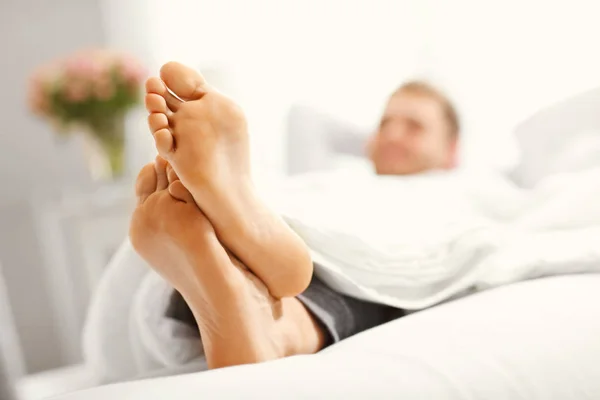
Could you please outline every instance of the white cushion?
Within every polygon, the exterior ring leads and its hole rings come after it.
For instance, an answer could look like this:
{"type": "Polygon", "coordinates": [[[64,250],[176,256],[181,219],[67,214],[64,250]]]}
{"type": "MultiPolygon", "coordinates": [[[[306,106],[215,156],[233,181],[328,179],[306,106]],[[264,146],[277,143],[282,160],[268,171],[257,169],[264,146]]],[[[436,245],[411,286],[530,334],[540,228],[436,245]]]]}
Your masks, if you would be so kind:
{"type": "Polygon", "coordinates": [[[316,355],[295,357],[263,364],[237,367],[181,376],[120,384],[62,396],[61,400],[139,399],[256,398],[292,399],[335,398],[385,398],[453,400],[479,399],[494,400],[518,399],[539,400],[589,400],[600,399],[600,304],[597,300],[600,275],[573,275],[520,283],[478,294],[414,314],[355,336],[316,355]]]}
{"type": "Polygon", "coordinates": [[[521,159],[512,176],[524,187],[532,187],[546,177],[558,173],[578,172],[584,169],[600,166],[600,87],[544,108],[522,123],[516,128],[515,133],[521,153],[521,159]]]}
{"type": "Polygon", "coordinates": [[[347,157],[362,158],[365,154],[365,146],[367,139],[371,132],[367,129],[350,123],[308,106],[294,105],[290,110],[287,120],[287,171],[289,175],[320,170],[326,170],[339,167],[341,163],[347,162],[347,157]]]}

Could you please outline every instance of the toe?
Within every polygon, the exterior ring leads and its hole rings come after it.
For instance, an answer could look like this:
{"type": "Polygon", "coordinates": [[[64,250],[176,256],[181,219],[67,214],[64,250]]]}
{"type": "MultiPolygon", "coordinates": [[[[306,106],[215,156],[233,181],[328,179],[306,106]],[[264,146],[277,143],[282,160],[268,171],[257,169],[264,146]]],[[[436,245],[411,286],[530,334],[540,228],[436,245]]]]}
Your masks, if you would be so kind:
{"type": "Polygon", "coordinates": [[[146,108],[149,113],[162,113],[166,115],[170,112],[169,108],[167,107],[166,100],[161,96],[155,93],[148,93],[145,97],[145,104],[146,108]]]}
{"type": "Polygon", "coordinates": [[[146,80],[145,87],[147,93],[153,93],[161,95],[161,96],[165,94],[166,90],[166,88],[164,84],[160,78],[156,77],[151,77],[146,80]]]}
{"type": "Polygon", "coordinates": [[[169,184],[170,184],[179,179],[175,171],[169,163],[167,166],[167,176],[169,184]]]}
{"type": "Polygon", "coordinates": [[[137,199],[140,204],[144,202],[150,194],[154,193],[156,189],[157,175],[155,170],[154,163],[149,163],[142,168],[138,176],[135,187],[137,199]]]}
{"type": "Polygon", "coordinates": [[[176,180],[170,184],[168,188],[170,195],[176,199],[183,202],[188,203],[193,203],[194,200],[191,194],[185,187],[180,180],[176,180]]]}
{"type": "Polygon", "coordinates": [[[207,84],[202,75],[193,69],[176,62],[170,62],[162,66],[160,72],[161,78],[169,89],[175,93],[180,98],[184,100],[193,100],[201,98],[209,89],[207,84]]]}
{"type": "Polygon", "coordinates": [[[169,124],[168,117],[163,113],[153,113],[148,116],[148,124],[149,128],[153,133],[158,131],[162,129],[169,129],[169,124]]]}
{"type": "Polygon", "coordinates": [[[155,146],[160,156],[166,159],[168,159],[175,146],[174,138],[170,130],[171,129],[160,129],[154,133],[155,146]]]}
{"type": "Polygon", "coordinates": [[[151,77],[146,82],[146,91],[148,95],[153,94],[157,95],[163,98],[166,104],[171,111],[177,111],[179,107],[182,102],[182,100],[174,96],[170,93],[165,84],[161,79],[156,77],[151,77]]]}
{"type": "Polygon", "coordinates": [[[167,161],[162,158],[163,157],[157,156],[154,165],[156,173],[156,191],[165,190],[168,186],[168,180],[166,171],[167,161]]]}

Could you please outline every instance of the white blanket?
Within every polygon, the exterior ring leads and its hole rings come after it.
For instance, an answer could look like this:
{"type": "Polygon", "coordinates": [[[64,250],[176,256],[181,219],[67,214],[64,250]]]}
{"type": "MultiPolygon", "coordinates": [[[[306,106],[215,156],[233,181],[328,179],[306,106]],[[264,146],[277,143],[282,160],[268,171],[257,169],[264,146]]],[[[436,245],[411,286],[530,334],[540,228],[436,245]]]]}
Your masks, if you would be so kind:
{"type": "Polygon", "coordinates": [[[94,376],[97,384],[101,384],[137,378],[168,374],[181,370],[181,366],[190,365],[190,371],[206,369],[201,342],[198,335],[192,328],[166,315],[173,288],[157,274],[150,267],[134,250],[127,239],[110,262],[92,299],[83,333],[83,349],[86,366],[94,376]]]}
{"type": "MultiPolygon", "coordinates": [[[[532,190],[525,191],[517,188],[501,176],[462,172],[436,173],[415,177],[376,177],[365,171],[348,170],[344,172],[308,175],[288,182],[274,191],[265,191],[265,197],[279,210],[290,225],[308,244],[318,265],[315,272],[334,289],[351,296],[412,310],[425,308],[474,291],[527,279],[550,275],[600,271],[600,168],[576,174],[554,176],[532,190]]],[[[165,369],[172,370],[202,356],[200,338],[189,328],[165,315],[172,288],[153,273],[126,242],[109,267],[92,302],[84,336],[85,359],[102,382],[127,379],[165,369]]]]}
{"type": "Polygon", "coordinates": [[[422,309],[475,290],[550,275],[600,271],[600,168],[579,173],[556,175],[544,181],[533,190],[520,190],[501,175],[480,174],[462,171],[429,174],[416,177],[379,177],[369,174],[353,174],[336,173],[326,176],[304,178],[293,183],[272,200],[289,224],[309,246],[318,265],[316,273],[331,286],[345,294],[406,309],[422,309]]]}
{"type": "Polygon", "coordinates": [[[315,355],[291,357],[277,361],[215,370],[205,373],[105,386],[94,390],[61,396],[59,400],[105,400],[109,399],[154,400],[195,400],[199,398],[242,399],[355,399],[515,400],[600,400],[600,340],[600,304],[595,301],[600,283],[600,274],[583,276],[564,276],[523,282],[484,292],[412,315],[350,338],[315,355]]]}

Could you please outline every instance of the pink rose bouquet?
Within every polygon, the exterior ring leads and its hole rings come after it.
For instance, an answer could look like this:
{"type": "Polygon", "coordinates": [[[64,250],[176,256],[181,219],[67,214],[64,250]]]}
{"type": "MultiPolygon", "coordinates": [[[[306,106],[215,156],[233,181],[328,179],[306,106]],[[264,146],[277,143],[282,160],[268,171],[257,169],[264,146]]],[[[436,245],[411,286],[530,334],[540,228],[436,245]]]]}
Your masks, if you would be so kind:
{"type": "MultiPolygon", "coordinates": [[[[58,128],[59,133],[68,133],[73,125],[86,130],[95,136],[110,157],[112,153],[123,152],[123,117],[128,110],[139,103],[141,90],[146,73],[144,68],[132,57],[113,51],[100,49],[77,52],[68,57],[57,60],[41,67],[31,77],[29,89],[29,107],[33,113],[46,119],[58,128]]],[[[114,163],[123,163],[118,154],[113,154],[110,165],[114,168],[121,168],[114,163]]]]}

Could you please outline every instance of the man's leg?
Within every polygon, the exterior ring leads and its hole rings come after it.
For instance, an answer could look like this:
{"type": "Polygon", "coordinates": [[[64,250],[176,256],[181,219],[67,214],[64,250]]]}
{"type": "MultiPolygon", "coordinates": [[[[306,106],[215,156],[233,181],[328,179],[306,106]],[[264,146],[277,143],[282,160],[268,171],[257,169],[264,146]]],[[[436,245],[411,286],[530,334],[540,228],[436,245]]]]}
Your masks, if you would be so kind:
{"type": "Polygon", "coordinates": [[[136,186],[138,205],[132,217],[130,231],[131,242],[138,253],[159,273],[179,291],[192,311],[200,331],[209,368],[259,362],[297,354],[314,353],[324,346],[324,336],[322,330],[303,305],[295,298],[276,298],[271,295],[265,284],[234,257],[221,245],[211,224],[197,206],[191,195],[174,175],[168,171],[165,160],[158,158],[156,162],[142,168],[136,186]]]}
{"type": "Polygon", "coordinates": [[[276,213],[269,209],[259,197],[252,182],[250,168],[249,139],[244,115],[236,104],[210,86],[199,73],[178,63],[168,63],[161,68],[160,77],[150,78],[147,82],[146,106],[149,113],[148,121],[159,154],[169,162],[202,211],[209,218],[221,242],[256,275],[264,282],[275,297],[295,296],[306,288],[312,276],[312,265],[307,247],[276,213]]]}
{"type": "MultiPolygon", "coordinates": [[[[196,208],[196,213],[208,215],[210,228],[198,229],[180,219],[180,229],[167,227],[170,223],[157,209],[165,205],[146,207],[147,201],[143,200],[138,208],[140,224],[132,225],[132,242],[137,251],[179,290],[192,310],[202,335],[210,366],[210,353],[219,348],[218,354],[229,354],[232,358],[212,365],[230,365],[316,351],[322,348],[324,331],[308,311],[311,307],[316,310],[319,302],[303,303],[290,297],[303,291],[309,285],[312,269],[308,249],[280,218],[263,204],[255,193],[250,177],[248,139],[244,116],[233,102],[212,89],[197,72],[176,63],[170,63],[161,68],[161,78],[151,78],[147,83],[146,105],[150,114],[149,123],[159,154],[168,160],[181,180],[173,181],[169,187],[170,194],[189,206],[192,201],[203,210],[196,208]],[[214,334],[217,325],[233,334],[239,328],[240,343],[253,336],[244,346],[249,351],[232,351],[226,344],[235,340],[234,335],[225,340],[222,335],[214,334]],[[206,296],[211,279],[223,280],[221,293],[215,288],[213,301],[207,303],[206,296]],[[209,230],[208,246],[201,246],[200,251],[194,248],[194,240],[199,240],[197,234],[209,230]],[[203,261],[213,265],[230,265],[235,268],[212,267],[213,275],[201,271],[203,261]],[[225,317],[214,317],[212,308],[236,310],[225,317]],[[237,298],[231,305],[213,303],[219,296],[237,298]],[[233,318],[236,313],[244,316],[235,323],[233,318]],[[235,257],[221,246],[220,241],[233,252],[235,257]],[[208,253],[204,261],[198,253],[208,253]],[[179,267],[174,270],[166,266],[174,264],[179,267]],[[239,356],[251,352],[245,360],[239,356]],[[164,245],[158,237],[171,244],[164,245]],[[246,303],[240,300],[246,294],[246,303]],[[173,97],[167,87],[177,95],[173,97]],[[137,233],[139,241],[133,240],[137,233]]],[[[158,180],[165,175],[164,160],[159,159],[158,180]]],[[[330,332],[333,341],[342,336],[330,332]]],[[[151,197],[142,193],[141,198],[151,197]]]]}
{"type": "Polygon", "coordinates": [[[337,292],[314,276],[311,283],[305,292],[297,296],[298,300],[304,305],[326,334],[325,346],[336,343],[351,336],[401,317],[406,314],[403,310],[380,304],[365,301],[350,297],[337,292]]]}

